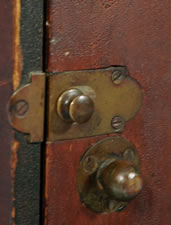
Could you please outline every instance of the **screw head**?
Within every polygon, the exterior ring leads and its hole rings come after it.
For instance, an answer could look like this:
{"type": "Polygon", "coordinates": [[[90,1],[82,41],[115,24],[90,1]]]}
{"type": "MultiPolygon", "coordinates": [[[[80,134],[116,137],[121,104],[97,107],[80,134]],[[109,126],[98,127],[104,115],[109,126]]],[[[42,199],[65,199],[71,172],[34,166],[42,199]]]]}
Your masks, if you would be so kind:
{"type": "Polygon", "coordinates": [[[108,204],[108,208],[109,212],[112,212],[116,210],[117,202],[118,201],[113,200],[109,200],[108,204]]]}
{"type": "Polygon", "coordinates": [[[93,156],[87,156],[84,161],[83,163],[83,167],[85,171],[91,174],[92,173],[96,171],[94,170],[96,170],[98,165],[95,157],[93,156]]]}
{"type": "Polygon", "coordinates": [[[19,100],[19,102],[18,100],[14,106],[14,112],[17,117],[25,117],[25,116],[27,113],[29,109],[29,104],[24,100],[19,100]]]}
{"type": "Polygon", "coordinates": [[[120,212],[127,206],[128,202],[119,202],[115,200],[110,199],[108,203],[108,208],[109,212],[120,212]]]}
{"type": "Polygon", "coordinates": [[[123,131],[125,126],[125,122],[123,118],[119,116],[115,116],[115,118],[114,116],[111,122],[111,125],[113,128],[115,132],[119,133],[123,131]]]}
{"type": "Polygon", "coordinates": [[[125,76],[125,73],[124,75],[123,71],[120,70],[116,70],[112,72],[112,79],[113,83],[118,85],[119,84],[124,80],[125,76]]]}
{"type": "Polygon", "coordinates": [[[124,209],[126,208],[127,204],[126,202],[122,202],[118,204],[117,207],[116,212],[120,212],[124,209]]]}
{"type": "Polygon", "coordinates": [[[130,160],[133,160],[135,157],[135,151],[133,149],[129,148],[130,149],[126,149],[123,153],[123,155],[124,159],[132,161],[130,160]]]}

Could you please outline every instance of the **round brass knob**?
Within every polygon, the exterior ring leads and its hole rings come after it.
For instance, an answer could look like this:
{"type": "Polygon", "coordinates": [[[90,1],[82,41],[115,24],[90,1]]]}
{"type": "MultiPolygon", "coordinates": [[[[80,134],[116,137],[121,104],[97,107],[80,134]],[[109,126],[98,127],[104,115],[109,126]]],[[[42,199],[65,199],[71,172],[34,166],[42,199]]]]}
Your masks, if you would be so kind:
{"type": "Polygon", "coordinates": [[[92,99],[87,95],[84,95],[81,90],[74,88],[73,88],[62,93],[57,102],[57,112],[61,119],[65,120],[67,122],[71,122],[84,123],[88,121],[91,117],[94,111],[94,103],[92,99]]]}
{"type": "Polygon", "coordinates": [[[136,197],[137,194],[141,191],[143,183],[141,176],[141,169],[140,158],[138,153],[133,143],[124,138],[120,136],[116,136],[114,137],[109,137],[102,140],[91,146],[84,154],[81,159],[80,164],[78,171],[78,189],[80,196],[80,200],[84,203],[86,207],[92,210],[97,213],[106,213],[117,212],[122,210],[128,205],[129,201],[136,197]]]}
{"type": "Polygon", "coordinates": [[[135,168],[131,162],[126,160],[117,160],[117,161],[110,164],[104,169],[102,170],[99,178],[102,185],[106,192],[110,197],[120,201],[128,201],[132,199],[141,191],[142,187],[142,179],[139,173],[135,168]]]}

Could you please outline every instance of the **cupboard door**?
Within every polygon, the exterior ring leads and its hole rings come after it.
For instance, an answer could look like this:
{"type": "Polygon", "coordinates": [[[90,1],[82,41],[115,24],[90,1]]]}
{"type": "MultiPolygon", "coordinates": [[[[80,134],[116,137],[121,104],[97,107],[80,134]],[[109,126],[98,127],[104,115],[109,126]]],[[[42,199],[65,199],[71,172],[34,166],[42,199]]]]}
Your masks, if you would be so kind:
{"type": "Polygon", "coordinates": [[[124,225],[157,225],[170,224],[171,218],[170,210],[171,208],[171,180],[169,179],[171,168],[171,125],[171,94],[170,90],[171,84],[171,47],[170,43],[171,31],[170,27],[171,23],[171,5],[169,0],[159,1],[161,0],[122,0],[118,1],[112,0],[99,0],[95,1],[89,0],[47,0],[46,41],[46,72],[53,73],[67,71],[104,68],[114,65],[122,66],[126,66],[131,76],[139,82],[142,88],[143,94],[143,102],[141,110],[135,118],[127,123],[122,136],[130,140],[136,147],[139,153],[142,165],[143,189],[136,199],[130,202],[128,206],[120,213],[115,212],[108,214],[97,214],[86,208],[80,201],[77,184],[77,173],[81,157],[86,150],[92,145],[108,136],[100,136],[78,139],[49,142],[46,143],[45,152],[45,162],[46,166],[45,171],[45,224],[50,225],[113,225],[117,224],[124,225]]]}

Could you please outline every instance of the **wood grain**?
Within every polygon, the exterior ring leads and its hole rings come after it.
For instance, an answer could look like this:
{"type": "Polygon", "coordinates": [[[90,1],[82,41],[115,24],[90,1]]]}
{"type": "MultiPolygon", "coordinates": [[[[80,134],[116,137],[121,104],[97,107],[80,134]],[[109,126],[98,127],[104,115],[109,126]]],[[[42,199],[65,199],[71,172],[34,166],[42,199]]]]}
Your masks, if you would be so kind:
{"type": "Polygon", "coordinates": [[[48,29],[47,50],[47,71],[52,72],[86,69],[104,67],[114,65],[122,65],[127,66],[131,76],[138,80],[142,87],[144,96],[143,106],[138,116],[127,124],[123,135],[136,145],[142,160],[142,168],[144,183],[144,187],[142,193],[122,212],[109,215],[96,215],[84,207],[80,202],[78,194],[76,182],[77,170],[80,158],[89,145],[94,143],[103,137],[97,137],[63,142],[47,143],[46,148],[46,205],[45,209],[46,217],[45,224],[50,225],[87,225],[91,224],[96,225],[157,225],[170,224],[171,218],[171,180],[169,179],[171,168],[171,125],[171,94],[170,90],[171,84],[171,47],[170,43],[171,33],[171,4],[169,0],[160,1],[158,0],[107,1],[97,0],[99,1],[48,0],[48,20],[47,25],[48,29]]]}
{"type": "Polygon", "coordinates": [[[133,76],[150,76],[158,71],[158,67],[163,69],[163,64],[168,66],[170,53],[170,27],[171,16],[170,14],[171,4],[169,0],[140,0],[122,0],[118,1],[114,0],[98,0],[94,1],[90,0],[85,1],[73,0],[48,0],[48,16],[47,21],[48,39],[46,56],[47,58],[47,70],[51,72],[57,72],[65,70],[75,70],[104,67],[112,65],[127,65],[130,72],[133,76]],[[111,7],[106,7],[108,3],[111,7]]]}
{"type": "Polygon", "coordinates": [[[5,0],[0,0],[0,29],[1,33],[0,38],[0,141],[1,145],[0,150],[0,224],[5,225],[9,225],[11,216],[11,204],[12,200],[11,193],[11,183],[12,185],[11,176],[10,160],[11,158],[11,146],[13,138],[12,132],[8,122],[7,105],[8,100],[12,92],[12,82],[13,60],[13,13],[12,0],[7,1],[5,0]]]}

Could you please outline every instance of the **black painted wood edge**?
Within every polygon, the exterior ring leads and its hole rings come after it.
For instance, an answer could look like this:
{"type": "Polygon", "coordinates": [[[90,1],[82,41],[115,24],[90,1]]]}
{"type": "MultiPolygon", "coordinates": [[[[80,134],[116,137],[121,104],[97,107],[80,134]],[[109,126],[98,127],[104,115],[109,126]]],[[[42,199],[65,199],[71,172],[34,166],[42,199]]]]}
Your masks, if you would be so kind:
{"type": "MultiPolygon", "coordinates": [[[[30,144],[28,141],[28,136],[20,133],[16,132],[15,138],[19,141],[19,148],[17,151],[17,162],[15,174],[14,185],[14,196],[13,207],[15,210],[15,216],[12,222],[17,225],[36,225],[40,224],[41,204],[40,205],[41,199],[40,187],[41,183],[41,144],[30,144]]],[[[21,0],[21,32],[20,34],[21,46],[23,57],[23,67],[22,74],[21,85],[28,83],[30,79],[29,74],[33,71],[43,71],[43,41],[44,7],[44,0],[21,0]]]]}

